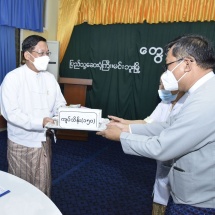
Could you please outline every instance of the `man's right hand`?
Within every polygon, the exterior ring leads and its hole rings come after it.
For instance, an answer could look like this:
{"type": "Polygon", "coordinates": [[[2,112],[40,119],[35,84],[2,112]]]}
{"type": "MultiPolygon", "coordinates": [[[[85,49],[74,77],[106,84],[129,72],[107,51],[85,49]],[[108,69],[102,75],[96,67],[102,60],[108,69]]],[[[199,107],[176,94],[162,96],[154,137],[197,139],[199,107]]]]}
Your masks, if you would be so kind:
{"type": "Polygon", "coordinates": [[[53,119],[49,117],[45,117],[44,119],[43,117],[43,126],[44,128],[46,124],[50,122],[50,123],[54,124],[54,120],[53,119]]]}

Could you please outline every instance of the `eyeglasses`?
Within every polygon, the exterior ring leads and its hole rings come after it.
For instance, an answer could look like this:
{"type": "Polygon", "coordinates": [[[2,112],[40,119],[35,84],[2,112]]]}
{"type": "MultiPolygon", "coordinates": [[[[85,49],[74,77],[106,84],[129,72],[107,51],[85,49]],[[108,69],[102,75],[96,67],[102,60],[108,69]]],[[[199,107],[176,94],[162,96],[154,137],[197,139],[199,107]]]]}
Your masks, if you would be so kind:
{"type": "Polygon", "coordinates": [[[50,56],[51,54],[51,52],[43,52],[31,51],[36,53],[40,56],[46,56],[44,55],[50,56]]]}
{"type": "Polygon", "coordinates": [[[184,59],[182,58],[177,60],[164,65],[164,67],[163,65],[165,72],[168,68],[168,66],[176,62],[181,61],[184,59]]]}

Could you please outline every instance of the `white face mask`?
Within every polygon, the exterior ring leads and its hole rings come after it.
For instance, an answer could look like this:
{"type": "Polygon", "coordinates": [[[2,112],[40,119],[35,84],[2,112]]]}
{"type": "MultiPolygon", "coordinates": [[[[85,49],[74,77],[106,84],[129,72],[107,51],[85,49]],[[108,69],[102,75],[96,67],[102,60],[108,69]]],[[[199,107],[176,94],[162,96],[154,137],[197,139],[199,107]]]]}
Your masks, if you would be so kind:
{"type": "Polygon", "coordinates": [[[162,82],[164,86],[165,90],[172,91],[178,90],[178,83],[187,73],[187,72],[178,80],[177,81],[174,75],[173,76],[173,71],[184,61],[182,61],[175,67],[174,67],[172,71],[171,71],[167,69],[166,71],[161,77],[162,82]]]}
{"type": "Polygon", "coordinates": [[[46,55],[44,56],[39,57],[35,58],[34,56],[29,53],[32,57],[34,57],[34,62],[31,61],[35,67],[38,71],[45,71],[47,69],[49,61],[50,61],[50,58],[47,56],[46,55]]]}

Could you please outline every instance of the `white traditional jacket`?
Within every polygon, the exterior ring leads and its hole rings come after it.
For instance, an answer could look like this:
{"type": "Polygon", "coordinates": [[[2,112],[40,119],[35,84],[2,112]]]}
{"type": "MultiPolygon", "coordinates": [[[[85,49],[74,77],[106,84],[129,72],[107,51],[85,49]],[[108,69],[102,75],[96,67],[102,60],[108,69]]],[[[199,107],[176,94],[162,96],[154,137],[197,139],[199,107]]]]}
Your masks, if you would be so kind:
{"type": "Polygon", "coordinates": [[[59,85],[52,74],[46,71],[42,71],[37,73],[29,69],[26,64],[8,73],[4,79],[1,86],[0,96],[1,112],[4,117],[7,121],[8,138],[15,143],[30,147],[41,147],[41,142],[46,140],[45,133],[46,129],[43,126],[43,117],[53,117],[57,110],[60,106],[64,106],[66,102],[61,92],[59,85]]]}

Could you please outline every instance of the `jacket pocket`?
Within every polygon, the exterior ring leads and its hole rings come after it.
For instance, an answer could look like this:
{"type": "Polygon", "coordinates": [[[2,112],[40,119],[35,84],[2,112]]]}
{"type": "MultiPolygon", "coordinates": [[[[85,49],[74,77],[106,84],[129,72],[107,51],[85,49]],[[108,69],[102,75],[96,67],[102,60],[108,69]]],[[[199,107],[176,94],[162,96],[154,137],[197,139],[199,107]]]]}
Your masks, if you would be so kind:
{"type": "Polygon", "coordinates": [[[192,200],[192,194],[195,192],[194,187],[194,182],[192,179],[192,173],[182,172],[184,171],[177,170],[173,168],[173,172],[172,177],[170,180],[171,186],[172,191],[176,198],[177,198],[183,202],[186,203],[190,203],[192,200]]]}

